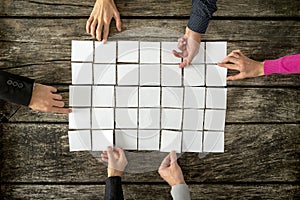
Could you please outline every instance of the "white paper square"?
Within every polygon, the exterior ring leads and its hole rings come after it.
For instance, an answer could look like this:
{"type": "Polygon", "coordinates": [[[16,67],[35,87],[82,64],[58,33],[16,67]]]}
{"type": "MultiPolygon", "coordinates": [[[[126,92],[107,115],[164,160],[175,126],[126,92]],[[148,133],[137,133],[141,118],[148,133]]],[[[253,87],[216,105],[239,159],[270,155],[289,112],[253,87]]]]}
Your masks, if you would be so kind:
{"type": "Polygon", "coordinates": [[[182,110],[180,109],[162,109],[162,119],[161,125],[162,123],[162,129],[181,129],[182,119],[182,110]]]}
{"type": "Polygon", "coordinates": [[[118,85],[125,85],[129,86],[134,85],[139,85],[139,68],[138,70],[139,65],[135,64],[127,64],[125,65],[119,65],[117,66],[118,80],[118,85]]]}
{"type": "Polygon", "coordinates": [[[137,130],[116,130],[115,133],[116,146],[120,147],[127,150],[137,150],[137,130]]]}
{"type": "Polygon", "coordinates": [[[139,130],[138,133],[138,150],[159,150],[160,131],[161,130],[139,130]]]}
{"type": "Polygon", "coordinates": [[[117,128],[137,128],[137,115],[138,109],[134,108],[116,108],[116,124],[117,128]]]}
{"type": "Polygon", "coordinates": [[[160,64],[140,64],[140,85],[145,86],[159,86],[160,84],[160,64]]]}
{"type": "Polygon", "coordinates": [[[176,65],[162,65],[162,81],[161,85],[164,86],[181,86],[182,84],[182,69],[181,69],[176,65]]]}
{"type": "Polygon", "coordinates": [[[95,55],[94,62],[97,63],[116,63],[116,42],[114,41],[109,41],[104,44],[101,42],[96,41],[95,44],[95,55]]]}
{"type": "Polygon", "coordinates": [[[140,63],[160,63],[160,42],[140,42],[140,63]]]}
{"type": "Polygon", "coordinates": [[[185,152],[202,152],[202,131],[183,131],[182,146],[182,151],[185,152]]]}
{"type": "Polygon", "coordinates": [[[182,108],[183,104],[183,88],[167,87],[163,87],[162,90],[162,107],[169,107],[178,108],[182,108]]]}
{"type": "Polygon", "coordinates": [[[181,146],[182,132],[176,131],[172,131],[162,130],[161,139],[161,149],[159,149],[163,152],[167,152],[176,151],[176,153],[181,153],[181,146]]]}
{"type": "Polygon", "coordinates": [[[139,47],[139,42],[137,41],[118,41],[118,62],[134,63],[138,63],[139,61],[138,57],[139,47]]]}
{"type": "Polygon", "coordinates": [[[160,87],[140,87],[139,90],[139,107],[160,107],[160,87]]]}
{"type": "Polygon", "coordinates": [[[116,87],[116,107],[138,107],[138,87],[116,87]]]}
{"type": "Polygon", "coordinates": [[[207,88],[206,103],[206,108],[224,109],[226,109],[227,95],[227,89],[225,88],[207,88]]]}
{"type": "Polygon", "coordinates": [[[227,52],[227,42],[206,42],[206,63],[217,63],[222,61],[222,60],[226,58],[227,52]]]}
{"type": "Polygon", "coordinates": [[[177,45],[179,44],[176,42],[162,42],[161,54],[162,56],[162,63],[166,63],[179,64],[181,62],[181,58],[178,58],[174,56],[172,52],[173,52],[173,50],[179,51],[178,50],[177,45]]]}
{"type": "Polygon", "coordinates": [[[86,62],[93,62],[93,41],[77,41],[73,40],[72,42],[72,46],[71,61],[86,62]]]}
{"type": "Polygon", "coordinates": [[[204,110],[188,109],[184,109],[183,125],[183,129],[186,130],[203,130],[203,124],[204,110]]]}
{"type": "Polygon", "coordinates": [[[69,129],[90,129],[91,117],[91,113],[90,108],[72,108],[72,112],[69,115],[69,129]]]}
{"type": "Polygon", "coordinates": [[[114,86],[93,86],[93,101],[92,103],[94,107],[114,107],[115,102],[114,93],[114,86]]]}
{"type": "Polygon", "coordinates": [[[91,86],[69,86],[69,104],[70,106],[81,107],[90,107],[91,105],[91,86]]]}
{"type": "Polygon", "coordinates": [[[204,133],[203,150],[205,152],[224,152],[224,132],[217,132],[209,131],[205,131],[204,133]]]}
{"type": "Polygon", "coordinates": [[[139,111],[139,128],[142,129],[160,129],[160,110],[159,108],[145,109],[140,108],[139,111]]]}
{"type": "Polygon", "coordinates": [[[195,56],[191,63],[194,64],[201,64],[205,63],[205,59],[204,61],[205,55],[205,42],[201,42],[198,54],[195,56]]]}
{"type": "Polygon", "coordinates": [[[115,64],[94,64],[94,84],[109,85],[115,85],[116,83],[116,68],[115,64]]]}
{"type": "Polygon", "coordinates": [[[68,131],[69,143],[70,152],[71,151],[87,151],[91,150],[91,138],[90,131],[88,130],[82,130],[78,131],[68,131]]]}
{"type": "Polygon", "coordinates": [[[205,65],[197,64],[199,65],[191,65],[184,68],[184,85],[187,86],[204,86],[205,84],[205,65]]]}
{"type": "Polygon", "coordinates": [[[185,87],[185,89],[184,94],[185,92],[184,101],[184,108],[204,108],[205,96],[205,87],[185,87]]]}
{"type": "Polygon", "coordinates": [[[113,144],[113,130],[92,130],[92,150],[95,151],[106,151],[107,149],[107,147],[111,146],[112,148],[113,144]]]}
{"type": "Polygon", "coordinates": [[[205,118],[204,129],[207,130],[213,130],[224,131],[225,126],[226,110],[206,110],[205,113],[205,118]]]}
{"type": "Polygon", "coordinates": [[[227,69],[225,68],[220,67],[216,65],[207,65],[206,72],[206,85],[209,86],[226,86],[227,69]]]}
{"type": "Polygon", "coordinates": [[[95,129],[114,129],[114,109],[112,108],[93,108],[92,111],[92,128],[95,129]]]}
{"type": "Polygon", "coordinates": [[[71,63],[72,73],[72,84],[80,84],[89,85],[93,84],[92,69],[92,63],[71,63]]]}

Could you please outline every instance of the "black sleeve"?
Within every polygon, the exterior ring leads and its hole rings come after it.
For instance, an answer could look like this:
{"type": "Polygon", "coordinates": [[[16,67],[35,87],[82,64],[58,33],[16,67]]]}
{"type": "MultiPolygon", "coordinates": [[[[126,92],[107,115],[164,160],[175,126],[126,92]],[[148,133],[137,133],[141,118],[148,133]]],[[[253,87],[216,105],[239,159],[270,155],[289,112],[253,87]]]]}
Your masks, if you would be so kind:
{"type": "Polygon", "coordinates": [[[32,79],[16,75],[4,71],[0,71],[0,99],[27,106],[29,105],[31,99],[34,82],[34,80],[32,79]]]}
{"type": "Polygon", "coordinates": [[[213,13],[217,10],[216,0],[192,0],[192,10],[188,24],[188,28],[195,32],[202,33],[200,34],[205,33],[209,23],[209,21],[212,17],[213,13]]]}
{"type": "Polygon", "coordinates": [[[122,186],[121,181],[121,177],[117,176],[113,176],[106,179],[105,194],[105,200],[124,200],[122,186]]]}

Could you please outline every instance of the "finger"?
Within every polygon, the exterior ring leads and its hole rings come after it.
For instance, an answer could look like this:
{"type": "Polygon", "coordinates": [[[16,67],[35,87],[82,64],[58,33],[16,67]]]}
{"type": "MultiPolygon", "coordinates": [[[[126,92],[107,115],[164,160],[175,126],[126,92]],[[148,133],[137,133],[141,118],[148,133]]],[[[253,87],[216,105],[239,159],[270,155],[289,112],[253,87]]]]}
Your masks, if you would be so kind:
{"type": "Polygon", "coordinates": [[[175,50],[172,51],[172,52],[174,56],[178,57],[179,58],[183,58],[183,53],[182,52],[178,52],[175,50]]]}
{"type": "Polygon", "coordinates": [[[112,147],[107,147],[107,151],[108,159],[111,161],[115,160],[114,157],[113,151],[112,147]]]}
{"type": "Polygon", "coordinates": [[[57,89],[55,87],[49,86],[48,87],[50,91],[50,92],[55,93],[57,92],[57,89]]]}
{"type": "Polygon", "coordinates": [[[92,23],[94,18],[93,17],[92,15],[87,21],[86,24],[86,31],[89,35],[90,33],[90,29],[91,23],[92,23]]]}
{"type": "Polygon", "coordinates": [[[234,50],[231,52],[238,54],[242,56],[244,55],[241,50],[237,49],[239,50],[234,50]]]}
{"type": "Polygon", "coordinates": [[[185,41],[184,37],[182,37],[178,39],[178,43],[177,48],[181,50],[181,51],[186,50],[186,39],[185,41]]]}
{"type": "Polygon", "coordinates": [[[107,163],[108,163],[108,159],[106,158],[101,158],[101,160],[107,163]]]}
{"type": "Polygon", "coordinates": [[[228,63],[231,62],[229,63],[239,64],[239,59],[236,58],[231,56],[227,56],[224,60],[219,63],[228,63]]]}
{"type": "Polygon", "coordinates": [[[124,150],[119,147],[114,147],[114,150],[118,153],[120,158],[126,158],[126,156],[124,150]]]}
{"type": "Polygon", "coordinates": [[[179,64],[179,68],[183,68],[190,65],[188,61],[186,59],[181,63],[179,64]]]}
{"type": "Polygon", "coordinates": [[[170,158],[171,164],[176,163],[177,163],[177,156],[175,151],[171,151],[170,154],[170,158]]]}
{"type": "Polygon", "coordinates": [[[96,37],[98,41],[101,41],[102,32],[103,22],[101,19],[100,22],[97,27],[96,33],[96,37]]]}
{"type": "Polygon", "coordinates": [[[63,105],[65,105],[63,101],[59,101],[53,100],[52,103],[53,106],[61,108],[65,106],[63,105]]]}
{"type": "Polygon", "coordinates": [[[229,69],[235,70],[239,70],[239,69],[238,65],[234,64],[230,64],[218,63],[218,66],[229,69]]]}
{"type": "Polygon", "coordinates": [[[231,76],[227,77],[226,81],[227,80],[232,81],[243,79],[245,78],[243,74],[241,73],[231,76]]]}
{"type": "Polygon", "coordinates": [[[56,107],[52,107],[50,108],[45,112],[57,113],[64,114],[68,114],[72,112],[72,110],[68,108],[62,108],[56,107]]]}
{"type": "Polygon", "coordinates": [[[239,54],[235,52],[231,52],[228,56],[230,57],[239,58],[241,56],[239,54]]]}
{"type": "Polygon", "coordinates": [[[107,41],[109,33],[109,28],[111,20],[111,19],[104,25],[103,38],[103,43],[105,43],[107,41]]]}
{"type": "Polygon", "coordinates": [[[58,94],[52,94],[51,97],[56,100],[62,100],[62,96],[58,94]]]}
{"type": "Polygon", "coordinates": [[[92,36],[93,37],[97,36],[96,35],[95,33],[96,29],[98,23],[96,19],[95,18],[90,27],[90,33],[92,36]]]}
{"type": "Polygon", "coordinates": [[[116,26],[118,31],[120,32],[122,27],[122,22],[121,21],[119,12],[115,12],[114,17],[114,18],[116,22],[116,26]]]}
{"type": "Polygon", "coordinates": [[[170,160],[171,162],[170,158],[170,154],[168,154],[164,159],[161,164],[159,168],[159,170],[162,169],[166,168],[170,166],[170,160]]]}

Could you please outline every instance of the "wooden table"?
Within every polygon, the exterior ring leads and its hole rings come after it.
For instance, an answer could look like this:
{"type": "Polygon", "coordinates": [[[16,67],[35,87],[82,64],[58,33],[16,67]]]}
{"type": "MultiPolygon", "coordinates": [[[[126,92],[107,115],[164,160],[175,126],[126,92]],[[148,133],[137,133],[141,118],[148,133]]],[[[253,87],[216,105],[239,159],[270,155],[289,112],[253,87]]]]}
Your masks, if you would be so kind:
{"type": "MultiPolygon", "coordinates": [[[[228,101],[225,136],[225,153],[208,155],[201,159],[195,153],[185,153],[179,160],[186,180],[190,187],[192,199],[221,199],[225,198],[242,199],[294,199],[299,198],[300,162],[300,128],[299,124],[300,118],[300,75],[273,75],[268,77],[262,77],[240,81],[228,82],[228,101]]],[[[103,199],[106,168],[97,162],[89,152],[68,152],[68,116],[34,112],[22,106],[15,115],[7,121],[0,124],[1,129],[0,141],[1,199],[103,199]]],[[[58,88],[68,106],[68,87],[71,83],[70,58],[71,40],[92,39],[85,32],[86,21],[93,7],[94,1],[88,0],[43,0],[27,1],[3,0],[0,7],[0,67],[4,70],[36,79],[37,82],[52,85],[58,88]]],[[[228,52],[240,48],[246,55],[258,60],[273,59],[286,55],[300,52],[300,2],[292,0],[271,0],[267,1],[253,0],[236,1],[224,0],[218,2],[218,9],[202,41],[228,41],[228,52]]],[[[116,0],[123,22],[123,35],[140,40],[159,36],[162,40],[177,36],[169,29],[183,33],[189,17],[191,2],[187,0],[126,0],[116,0]],[[146,27],[159,27],[166,30],[159,33],[146,27]]],[[[159,176],[157,172],[152,172],[139,174],[125,173],[123,179],[124,183],[123,187],[126,199],[170,199],[169,187],[159,176]]],[[[17,106],[7,103],[1,103],[1,113],[17,106]]],[[[111,35],[116,35],[115,26],[112,22],[111,35]]]]}

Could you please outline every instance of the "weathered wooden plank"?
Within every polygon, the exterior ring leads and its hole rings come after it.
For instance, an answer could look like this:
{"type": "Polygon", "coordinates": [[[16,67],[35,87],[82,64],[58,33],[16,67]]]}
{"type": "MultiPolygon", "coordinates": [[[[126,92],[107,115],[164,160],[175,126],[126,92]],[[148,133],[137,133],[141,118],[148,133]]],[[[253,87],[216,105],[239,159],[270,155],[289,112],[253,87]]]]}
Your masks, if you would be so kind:
{"type": "MultiPolygon", "coordinates": [[[[227,184],[223,185],[219,184],[213,185],[198,184],[189,186],[191,193],[191,199],[195,200],[200,199],[275,199],[296,199],[299,195],[299,186],[286,184],[278,185],[271,184],[249,185],[233,185],[227,184]]],[[[3,195],[3,200],[20,199],[74,199],[74,197],[80,197],[80,199],[104,199],[104,185],[3,185],[1,187],[3,195]]],[[[171,199],[169,186],[159,184],[157,185],[146,185],[148,184],[138,185],[134,184],[128,185],[124,184],[123,187],[125,199],[155,199],[162,200],[171,199]]]]}
{"type": "MultiPolygon", "coordinates": [[[[6,28],[0,30],[0,68],[15,68],[9,71],[18,74],[22,74],[37,79],[37,81],[48,84],[70,84],[71,80],[70,71],[70,57],[71,39],[90,39],[90,37],[84,33],[85,20],[64,19],[1,19],[6,28]],[[35,24],[39,25],[33,28],[35,24]]],[[[207,33],[203,40],[228,40],[228,52],[235,49],[240,49],[248,56],[256,60],[273,59],[289,54],[300,53],[300,36],[296,33],[300,32],[300,23],[295,21],[261,21],[225,20],[223,21],[212,21],[207,33]]],[[[119,39],[126,38],[138,40],[177,40],[184,28],[186,20],[146,20],[125,20],[128,29],[118,35],[112,27],[112,39],[119,39]]],[[[265,86],[270,85],[287,85],[300,86],[299,76],[272,76],[271,78],[257,79],[252,79],[228,83],[231,85],[261,85],[265,86]]]]}
{"type": "MultiPolygon", "coordinates": [[[[186,153],[180,157],[179,162],[182,167],[183,172],[187,181],[200,182],[266,182],[270,181],[283,182],[288,182],[299,181],[300,164],[299,155],[299,145],[300,139],[297,134],[300,130],[299,124],[283,124],[281,125],[230,125],[226,126],[225,137],[225,153],[206,154],[186,153]]],[[[106,167],[97,161],[94,154],[87,152],[69,152],[68,146],[67,125],[59,124],[24,124],[20,123],[12,124],[6,123],[0,125],[2,131],[0,148],[1,157],[0,166],[2,182],[97,182],[103,182],[106,177],[106,167]]],[[[149,152],[127,152],[128,158],[130,165],[126,170],[131,172],[124,173],[123,180],[130,182],[163,182],[156,171],[165,153],[149,152]]]]}
{"type": "MultiPolygon", "coordinates": [[[[296,88],[295,89],[283,88],[235,88],[229,87],[227,94],[227,112],[226,123],[274,123],[278,122],[285,123],[283,122],[290,123],[299,122],[300,118],[299,113],[300,113],[299,100],[300,90],[296,88]]],[[[68,123],[68,116],[66,115],[43,113],[32,111],[25,107],[21,107],[19,111],[9,120],[12,122],[59,122],[68,123]]],[[[59,87],[59,88],[66,104],[69,105],[68,100],[68,86],[59,87]]]]}
{"type": "MultiPolygon", "coordinates": [[[[88,17],[93,7],[94,0],[87,1],[81,0],[82,1],[72,0],[37,0],[33,1],[25,0],[20,1],[8,0],[3,0],[0,9],[1,16],[25,16],[44,17],[57,16],[61,17],[80,16],[88,17]]],[[[279,1],[271,0],[263,2],[258,0],[251,0],[237,1],[233,2],[229,0],[225,0],[221,1],[217,1],[218,9],[214,16],[247,17],[299,17],[299,7],[300,5],[298,1],[288,0],[279,1]]],[[[189,17],[191,10],[191,1],[181,0],[163,0],[159,1],[155,0],[115,0],[116,4],[122,16],[148,16],[189,17]]]]}

